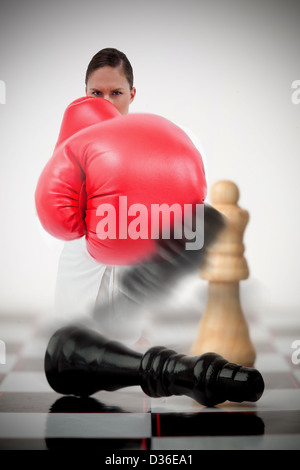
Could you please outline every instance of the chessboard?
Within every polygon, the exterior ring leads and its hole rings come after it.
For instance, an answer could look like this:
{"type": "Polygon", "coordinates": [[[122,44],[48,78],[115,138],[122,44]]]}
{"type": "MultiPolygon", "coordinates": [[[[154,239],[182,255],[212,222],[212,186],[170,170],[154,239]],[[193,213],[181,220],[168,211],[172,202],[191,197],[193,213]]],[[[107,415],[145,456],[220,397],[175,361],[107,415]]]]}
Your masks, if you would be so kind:
{"type": "MultiPolygon", "coordinates": [[[[50,388],[44,373],[44,356],[49,337],[48,322],[40,315],[0,315],[0,338],[3,346],[0,368],[0,450],[70,450],[125,451],[146,451],[164,453],[209,450],[300,450],[300,322],[298,312],[278,311],[246,313],[251,337],[257,353],[255,365],[264,378],[265,390],[259,401],[238,403],[226,402],[211,408],[202,406],[186,396],[174,396],[162,398],[152,398],[144,394],[139,386],[124,388],[113,392],[101,391],[87,398],[59,395],[50,388]]],[[[155,328],[160,331],[156,341],[164,345],[188,354],[197,321],[195,314],[178,315],[175,311],[174,316],[170,315],[156,319],[155,328]]]]}

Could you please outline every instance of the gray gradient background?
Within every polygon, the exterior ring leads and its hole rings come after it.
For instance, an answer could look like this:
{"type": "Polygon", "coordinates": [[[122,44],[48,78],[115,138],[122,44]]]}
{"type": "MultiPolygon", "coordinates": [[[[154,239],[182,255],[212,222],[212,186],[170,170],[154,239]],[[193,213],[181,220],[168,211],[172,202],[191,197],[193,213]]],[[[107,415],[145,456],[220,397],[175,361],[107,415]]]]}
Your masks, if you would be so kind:
{"type": "Polygon", "coordinates": [[[299,238],[300,106],[292,103],[292,82],[300,78],[300,1],[212,0],[129,0],[125,1],[67,0],[56,1],[11,0],[0,3],[0,79],[6,83],[6,104],[0,106],[0,187],[1,213],[0,312],[51,312],[57,266],[61,243],[45,236],[37,223],[34,204],[34,191],[40,173],[53,151],[64,109],[71,101],[84,94],[84,77],[87,64],[93,55],[103,47],[117,47],[127,54],[134,67],[137,95],[130,112],[151,112],[162,115],[189,128],[201,141],[205,149],[209,186],[219,179],[230,179],[237,183],[241,191],[240,205],[249,210],[251,219],[245,234],[246,254],[251,273],[249,280],[242,283],[245,295],[259,311],[267,304],[284,311],[288,308],[297,309],[300,304],[299,270],[300,262],[299,238]]]}

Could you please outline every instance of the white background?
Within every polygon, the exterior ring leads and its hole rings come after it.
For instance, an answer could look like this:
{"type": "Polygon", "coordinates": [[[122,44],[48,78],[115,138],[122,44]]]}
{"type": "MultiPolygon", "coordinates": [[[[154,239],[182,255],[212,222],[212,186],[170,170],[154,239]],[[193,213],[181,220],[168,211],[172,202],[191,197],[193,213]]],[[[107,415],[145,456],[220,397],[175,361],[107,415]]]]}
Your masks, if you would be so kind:
{"type": "Polygon", "coordinates": [[[231,179],[240,189],[240,206],[250,211],[250,221],[245,234],[246,256],[250,269],[250,278],[242,284],[259,311],[266,304],[282,309],[297,309],[300,303],[299,263],[300,128],[300,105],[292,102],[292,83],[300,78],[300,2],[271,0],[217,0],[125,0],[64,0],[58,1],[11,0],[0,3],[0,79],[6,83],[6,103],[0,105],[0,194],[1,200],[0,263],[0,313],[51,312],[57,266],[61,243],[46,237],[37,224],[34,202],[34,192],[39,175],[53,151],[64,110],[70,102],[84,94],[84,78],[87,65],[93,55],[103,47],[115,47],[125,52],[133,65],[137,95],[130,112],[151,112],[162,115],[190,129],[201,141],[205,149],[209,187],[219,179],[231,179]]]}

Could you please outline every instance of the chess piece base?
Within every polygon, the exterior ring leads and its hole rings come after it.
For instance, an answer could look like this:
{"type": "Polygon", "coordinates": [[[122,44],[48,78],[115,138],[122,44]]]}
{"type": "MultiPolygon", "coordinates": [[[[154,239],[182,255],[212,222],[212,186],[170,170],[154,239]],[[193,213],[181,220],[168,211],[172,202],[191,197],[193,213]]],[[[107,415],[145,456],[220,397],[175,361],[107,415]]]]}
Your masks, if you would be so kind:
{"type": "Polygon", "coordinates": [[[209,284],[207,308],[199,324],[198,335],[196,340],[192,347],[191,355],[199,355],[208,352],[213,351],[219,354],[231,362],[239,364],[248,367],[253,367],[256,355],[255,350],[250,338],[248,326],[241,308],[240,299],[239,286],[239,282],[212,282],[209,284]]]}

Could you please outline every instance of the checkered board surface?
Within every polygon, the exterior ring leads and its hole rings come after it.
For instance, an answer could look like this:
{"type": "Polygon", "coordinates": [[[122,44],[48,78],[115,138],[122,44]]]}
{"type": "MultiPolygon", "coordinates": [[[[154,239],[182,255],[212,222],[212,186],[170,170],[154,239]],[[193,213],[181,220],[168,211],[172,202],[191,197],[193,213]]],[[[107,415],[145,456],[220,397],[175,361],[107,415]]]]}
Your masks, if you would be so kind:
{"type": "MultiPolygon", "coordinates": [[[[48,330],[41,317],[0,315],[0,337],[6,346],[6,363],[0,365],[0,450],[98,449],[168,451],[181,450],[289,450],[300,449],[300,364],[292,362],[292,345],[295,340],[300,340],[300,315],[281,311],[276,314],[249,316],[248,321],[252,340],[257,350],[256,368],[262,373],[265,383],[265,392],[257,403],[238,403],[226,402],[213,408],[203,407],[187,397],[150,398],[143,393],[139,386],[126,388],[115,392],[99,392],[87,399],[59,395],[50,388],[44,375],[43,364],[45,349],[49,339],[48,330]]],[[[195,325],[188,321],[188,317],[181,318],[175,315],[172,322],[162,320],[156,324],[160,331],[166,331],[168,335],[157,339],[158,344],[175,347],[178,352],[188,350],[191,331],[195,331],[195,325]],[[177,338],[179,344],[172,344],[168,338],[177,338]]]]}

